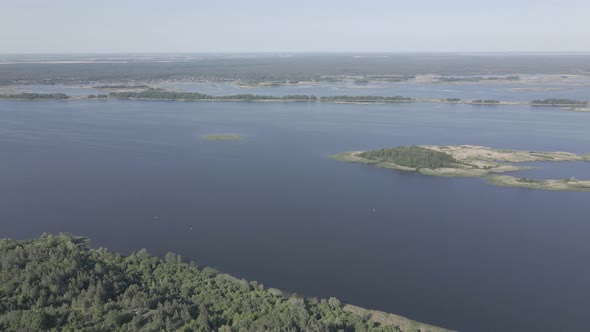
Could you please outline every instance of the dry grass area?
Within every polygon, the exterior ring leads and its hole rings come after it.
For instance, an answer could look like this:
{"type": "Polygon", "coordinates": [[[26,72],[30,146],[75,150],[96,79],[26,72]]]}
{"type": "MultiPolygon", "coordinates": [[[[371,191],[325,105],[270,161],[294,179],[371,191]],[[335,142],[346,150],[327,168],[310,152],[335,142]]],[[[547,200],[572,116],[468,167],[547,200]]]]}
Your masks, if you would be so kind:
{"type": "Polygon", "coordinates": [[[494,161],[507,162],[523,162],[546,161],[582,161],[584,158],[575,154],[567,152],[540,152],[530,151],[508,150],[496,149],[487,147],[467,145],[453,146],[439,146],[423,145],[421,147],[450,154],[458,160],[474,163],[482,162],[482,166],[494,161]]]}

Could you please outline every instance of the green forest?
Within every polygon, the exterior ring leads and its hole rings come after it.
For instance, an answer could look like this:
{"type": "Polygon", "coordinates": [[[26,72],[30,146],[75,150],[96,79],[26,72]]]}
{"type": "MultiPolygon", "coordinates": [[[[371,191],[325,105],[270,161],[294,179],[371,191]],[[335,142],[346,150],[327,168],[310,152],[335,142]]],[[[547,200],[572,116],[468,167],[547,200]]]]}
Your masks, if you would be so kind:
{"type": "Polygon", "coordinates": [[[102,249],[89,249],[86,239],[64,234],[57,236],[43,234],[40,239],[26,241],[0,240],[0,331],[221,331],[226,332],[265,331],[431,331],[441,330],[401,318],[404,324],[381,324],[372,319],[368,311],[353,312],[334,297],[327,300],[310,299],[294,295],[287,298],[281,291],[266,288],[255,282],[248,282],[217,273],[209,268],[200,269],[193,263],[186,263],[177,255],[168,252],[163,259],[151,256],[144,250],[125,256],[102,249]]]}
{"type": "Polygon", "coordinates": [[[459,162],[450,155],[443,152],[436,151],[418,146],[413,145],[411,146],[403,146],[363,152],[357,155],[358,157],[383,162],[390,162],[400,166],[416,168],[431,168],[429,169],[455,167],[459,162]]]}
{"type": "Polygon", "coordinates": [[[302,101],[317,100],[317,97],[313,96],[299,95],[292,95],[281,97],[247,94],[230,95],[220,96],[215,96],[194,92],[178,92],[155,88],[151,88],[146,90],[138,92],[129,91],[119,92],[113,92],[109,93],[109,97],[114,98],[150,99],[171,100],[239,100],[244,101],[267,100],[298,100],[302,101]]]}
{"type": "Polygon", "coordinates": [[[321,101],[332,101],[353,102],[407,102],[415,100],[409,97],[397,96],[328,96],[326,97],[321,97],[321,101]]]}
{"type": "Polygon", "coordinates": [[[296,95],[276,96],[244,94],[216,96],[193,92],[177,92],[156,88],[152,88],[138,92],[130,91],[114,92],[109,93],[109,97],[113,98],[134,99],[149,99],[172,100],[231,100],[250,101],[265,100],[288,101],[302,101],[345,102],[402,102],[413,101],[413,98],[398,96],[330,96],[319,97],[312,95],[296,95]]]}
{"type": "Polygon", "coordinates": [[[48,94],[38,93],[20,93],[16,94],[0,94],[0,99],[4,99],[27,100],[61,100],[71,98],[67,95],[62,93],[52,93],[48,94]]]}

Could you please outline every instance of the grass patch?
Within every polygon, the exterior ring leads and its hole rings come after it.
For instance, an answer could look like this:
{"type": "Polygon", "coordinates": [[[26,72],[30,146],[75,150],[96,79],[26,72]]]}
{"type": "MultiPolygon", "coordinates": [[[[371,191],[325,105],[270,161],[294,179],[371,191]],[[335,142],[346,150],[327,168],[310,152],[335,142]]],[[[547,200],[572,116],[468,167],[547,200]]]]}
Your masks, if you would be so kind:
{"type": "Polygon", "coordinates": [[[245,138],[244,137],[234,134],[211,134],[209,135],[204,135],[203,134],[202,139],[206,140],[219,141],[227,141],[238,140],[242,140],[245,138]]]}

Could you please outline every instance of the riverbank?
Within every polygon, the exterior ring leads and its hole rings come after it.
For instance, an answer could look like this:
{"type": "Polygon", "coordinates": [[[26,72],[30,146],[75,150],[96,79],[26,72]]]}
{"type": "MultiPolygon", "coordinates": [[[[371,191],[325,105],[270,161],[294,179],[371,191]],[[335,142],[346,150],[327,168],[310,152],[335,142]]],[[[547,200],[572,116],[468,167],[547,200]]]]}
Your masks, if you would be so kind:
{"type": "Polygon", "coordinates": [[[207,268],[202,269],[169,252],[163,259],[149,255],[145,249],[125,257],[102,248],[94,249],[88,246],[88,239],[67,234],[53,235],[44,234],[40,239],[18,241],[7,239],[0,239],[0,251],[3,261],[0,278],[3,282],[2,296],[5,309],[0,314],[0,331],[92,330],[193,331],[277,331],[291,328],[300,331],[319,331],[354,330],[361,325],[368,332],[446,332],[450,330],[417,322],[400,316],[344,304],[334,297],[327,299],[308,298],[267,288],[256,282],[250,282],[207,268]]]}

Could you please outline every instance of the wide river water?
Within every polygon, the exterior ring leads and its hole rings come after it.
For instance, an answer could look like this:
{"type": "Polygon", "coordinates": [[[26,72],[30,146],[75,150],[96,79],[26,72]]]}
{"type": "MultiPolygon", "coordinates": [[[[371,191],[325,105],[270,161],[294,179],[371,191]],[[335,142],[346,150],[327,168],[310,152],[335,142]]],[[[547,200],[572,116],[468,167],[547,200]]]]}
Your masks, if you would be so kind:
{"type": "MultiPolygon", "coordinates": [[[[332,160],[329,156],[338,152],[413,144],[475,144],[501,148],[590,153],[590,114],[561,111],[555,108],[505,107],[434,104],[399,104],[369,105],[306,103],[182,102],[98,100],[55,102],[0,101],[0,202],[1,210],[0,237],[33,238],[45,232],[67,232],[90,237],[94,245],[125,252],[147,248],[153,255],[173,251],[206,266],[273,287],[310,296],[336,296],[345,302],[399,314],[421,321],[463,331],[587,331],[590,302],[590,192],[556,192],[492,186],[481,179],[433,177],[332,160]],[[233,133],[247,137],[241,141],[205,141],[202,134],[233,133]]],[[[550,174],[565,178],[569,169],[575,169],[575,177],[590,179],[590,163],[567,166],[552,165],[550,174]]]]}

